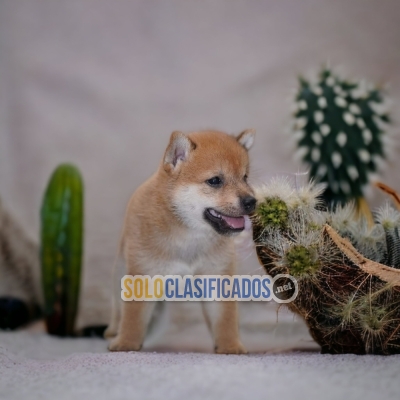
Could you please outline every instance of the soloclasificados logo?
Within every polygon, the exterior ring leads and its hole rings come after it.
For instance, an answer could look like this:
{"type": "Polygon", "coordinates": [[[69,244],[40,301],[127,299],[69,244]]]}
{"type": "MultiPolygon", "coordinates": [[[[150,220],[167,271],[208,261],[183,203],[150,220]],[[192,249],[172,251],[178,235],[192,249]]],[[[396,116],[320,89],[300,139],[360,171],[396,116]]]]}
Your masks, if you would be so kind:
{"type": "Polygon", "coordinates": [[[273,277],[266,275],[187,275],[183,276],[177,275],[157,275],[153,276],[145,275],[125,275],[121,280],[121,298],[125,301],[269,301],[273,300],[279,303],[291,303],[298,295],[298,285],[295,278],[287,274],[280,274],[273,277]]]}

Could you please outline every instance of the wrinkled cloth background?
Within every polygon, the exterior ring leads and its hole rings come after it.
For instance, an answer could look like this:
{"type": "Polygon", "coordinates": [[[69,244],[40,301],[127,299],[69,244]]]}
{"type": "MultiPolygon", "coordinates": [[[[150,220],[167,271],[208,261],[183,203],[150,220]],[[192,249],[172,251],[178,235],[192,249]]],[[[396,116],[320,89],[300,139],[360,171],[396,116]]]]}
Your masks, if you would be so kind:
{"type": "MultiPolygon", "coordinates": [[[[291,174],[302,168],[292,157],[290,141],[285,133],[290,114],[290,103],[298,74],[314,72],[326,61],[351,77],[389,83],[394,113],[400,108],[400,2],[396,0],[364,0],[198,1],[145,1],[70,0],[66,2],[50,0],[2,0],[0,7],[0,194],[5,205],[12,210],[31,235],[38,238],[41,197],[50,174],[57,164],[64,161],[76,163],[83,173],[86,189],[85,263],[79,325],[107,323],[109,311],[109,278],[126,204],[133,190],[156,169],[172,131],[211,128],[237,133],[246,128],[257,128],[257,142],[251,152],[254,181],[267,178],[275,174],[291,174]]],[[[395,156],[384,178],[387,183],[400,190],[399,160],[395,156]]],[[[255,257],[246,251],[240,266],[241,270],[255,271],[259,268],[255,257]]]]}

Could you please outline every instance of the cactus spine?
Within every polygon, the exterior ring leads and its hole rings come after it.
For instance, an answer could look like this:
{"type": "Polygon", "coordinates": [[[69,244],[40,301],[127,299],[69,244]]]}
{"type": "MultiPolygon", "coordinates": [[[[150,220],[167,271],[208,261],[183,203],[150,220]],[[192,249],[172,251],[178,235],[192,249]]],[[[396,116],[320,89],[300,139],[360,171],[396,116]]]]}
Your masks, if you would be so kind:
{"type": "Polygon", "coordinates": [[[44,292],[46,324],[48,333],[63,336],[73,336],[79,296],[81,271],[81,265],[83,249],[83,182],[79,171],[75,166],[68,164],[60,164],[53,173],[48,184],[43,200],[41,212],[41,251],[42,283],[44,292]]]}

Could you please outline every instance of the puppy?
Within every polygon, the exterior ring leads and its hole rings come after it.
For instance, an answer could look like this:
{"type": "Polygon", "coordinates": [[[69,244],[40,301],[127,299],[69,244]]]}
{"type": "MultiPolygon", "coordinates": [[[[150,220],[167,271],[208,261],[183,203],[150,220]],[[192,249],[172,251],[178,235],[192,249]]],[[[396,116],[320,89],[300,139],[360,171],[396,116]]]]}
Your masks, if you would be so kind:
{"type": "MultiPolygon", "coordinates": [[[[244,215],[251,213],[257,204],[253,191],[247,182],[249,167],[248,151],[254,142],[255,130],[247,130],[235,137],[219,131],[206,131],[189,133],[173,132],[161,163],[156,173],[138,188],[129,201],[120,245],[125,261],[127,274],[132,275],[231,275],[235,275],[235,253],[233,237],[242,231],[245,225],[244,215]]],[[[112,351],[137,351],[141,349],[155,303],[142,301],[123,302],[121,311],[114,301],[112,321],[104,334],[107,338],[113,338],[108,348],[112,351]]],[[[237,305],[235,301],[202,302],[203,312],[213,337],[215,353],[238,354],[246,352],[239,339],[237,305]]]]}

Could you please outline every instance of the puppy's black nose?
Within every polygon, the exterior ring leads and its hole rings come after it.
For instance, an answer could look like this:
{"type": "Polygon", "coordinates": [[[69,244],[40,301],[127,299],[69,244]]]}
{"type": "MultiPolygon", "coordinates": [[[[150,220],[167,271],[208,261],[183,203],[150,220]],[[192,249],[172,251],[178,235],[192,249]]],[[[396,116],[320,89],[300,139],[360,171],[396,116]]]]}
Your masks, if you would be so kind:
{"type": "Polygon", "coordinates": [[[255,210],[256,200],[254,197],[251,196],[241,197],[241,205],[244,210],[248,213],[250,213],[255,210]]]}

